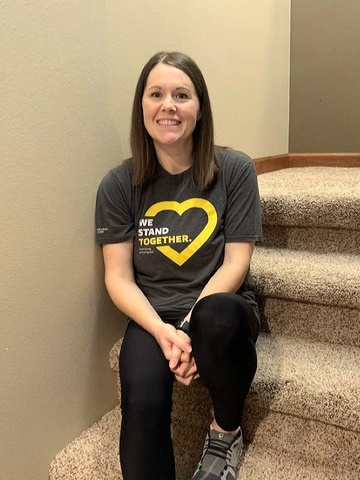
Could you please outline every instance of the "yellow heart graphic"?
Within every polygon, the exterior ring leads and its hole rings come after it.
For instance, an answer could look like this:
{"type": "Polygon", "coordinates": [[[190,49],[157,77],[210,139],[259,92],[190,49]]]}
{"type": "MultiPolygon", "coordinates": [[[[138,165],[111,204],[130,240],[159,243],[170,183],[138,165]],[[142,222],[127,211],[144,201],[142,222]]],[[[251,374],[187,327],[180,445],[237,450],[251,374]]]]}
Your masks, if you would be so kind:
{"type": "Polygon", "coordinates": [[[179,266],[181,266],[199,250],[209,238],[215,229],[217,222],[217,213],[213,205],[208,200],[200,198],[193,198],[180,203],[176,201],[164,201],[155,204],[148,209],[145,215],[151,217],[155,217],[159,212],[167,210],[175,211],[177,213],[181,216],[183,213],[192,208],[199,208],[205,211],[208,217],[208,221],[204,228],[188,246],[180,253],[169,246],[161,246],[155,247],[161,252],[179,266]]]}

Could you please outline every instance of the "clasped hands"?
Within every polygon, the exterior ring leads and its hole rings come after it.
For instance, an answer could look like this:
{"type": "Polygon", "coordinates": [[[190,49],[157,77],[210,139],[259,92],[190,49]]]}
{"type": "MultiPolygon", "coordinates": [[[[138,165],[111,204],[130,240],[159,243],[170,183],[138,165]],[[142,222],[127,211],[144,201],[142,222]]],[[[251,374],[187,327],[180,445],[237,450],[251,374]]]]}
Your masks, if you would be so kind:
{"type": "MultiPolygon", "coordinates": [[[[174,374],[177,381],[184,385],[190,385],[191,382],[199,377],[196,364],[192,352],[188,353],[177,346],[178,345],[173,344],[171,355],[169,361],[169,366],[171,370],[174,374]]],[[[184,332],[180,330],[176,330],[177,335],[186,342],[191,345],[191,340],[189,336],[184,332]]]]}
{"type": "Polygon", "coordinates": [[[192,354],[191,341],[190,337],[184,332],[180,330],[176,330],[175,327],[169,324],[163,323],[159,328],[155,337],[161,348],[166,358],[169,362],[169,368],[174,374],[177,381],[182,384],[188,386],[191,382],[199,377],[195,360],[192,354]]]}

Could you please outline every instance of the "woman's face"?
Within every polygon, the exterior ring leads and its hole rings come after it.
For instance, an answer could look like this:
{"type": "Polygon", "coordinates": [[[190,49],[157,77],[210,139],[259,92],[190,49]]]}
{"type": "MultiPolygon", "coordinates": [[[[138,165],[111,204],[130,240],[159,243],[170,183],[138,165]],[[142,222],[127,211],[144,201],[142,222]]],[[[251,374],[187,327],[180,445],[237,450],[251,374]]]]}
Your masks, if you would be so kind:
{"type": "Polygon", "coordinates": [[[184,147],[188,143],[192,143],[192,134],[195,128],[197,120],[200,118],[200,109],[199,102],[194,85],[189,77],[181,70],[175,67],[160,63],[151,70],[147,80],[142,99],[143,117],[145,128],[154,141],[155,145],[176,145],[184,147]]]}

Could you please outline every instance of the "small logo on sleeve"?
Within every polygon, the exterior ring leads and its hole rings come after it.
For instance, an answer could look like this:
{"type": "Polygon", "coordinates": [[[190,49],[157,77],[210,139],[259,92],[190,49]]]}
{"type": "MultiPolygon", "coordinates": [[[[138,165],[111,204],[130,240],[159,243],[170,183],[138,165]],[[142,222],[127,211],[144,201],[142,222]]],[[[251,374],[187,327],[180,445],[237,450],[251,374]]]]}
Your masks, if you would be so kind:
{"type": "Polygon", "coordinates": [[[101,234],[100,235],[108,232],[108,228],[106,227],[99,227],[101,228],[97,228],[96,231],[97,234],[101,234]]]}

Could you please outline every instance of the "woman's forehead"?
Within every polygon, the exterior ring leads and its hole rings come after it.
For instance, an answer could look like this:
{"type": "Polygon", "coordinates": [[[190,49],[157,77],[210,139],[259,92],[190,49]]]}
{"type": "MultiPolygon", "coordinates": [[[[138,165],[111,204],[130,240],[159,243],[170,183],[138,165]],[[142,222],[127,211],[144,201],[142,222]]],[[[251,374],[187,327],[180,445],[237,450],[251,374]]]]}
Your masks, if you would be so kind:
{"type": "Polygon", "coordinates": [[[146,85],[146,89],[154,87],[163,87],[169,85],[173,86],[175,88],[187,88],[191,90],[196,91],[193,83],[189,76],[183,71],[177,67],[161,63],[155,66],[150,72],[147,79],[146,85]]]}

